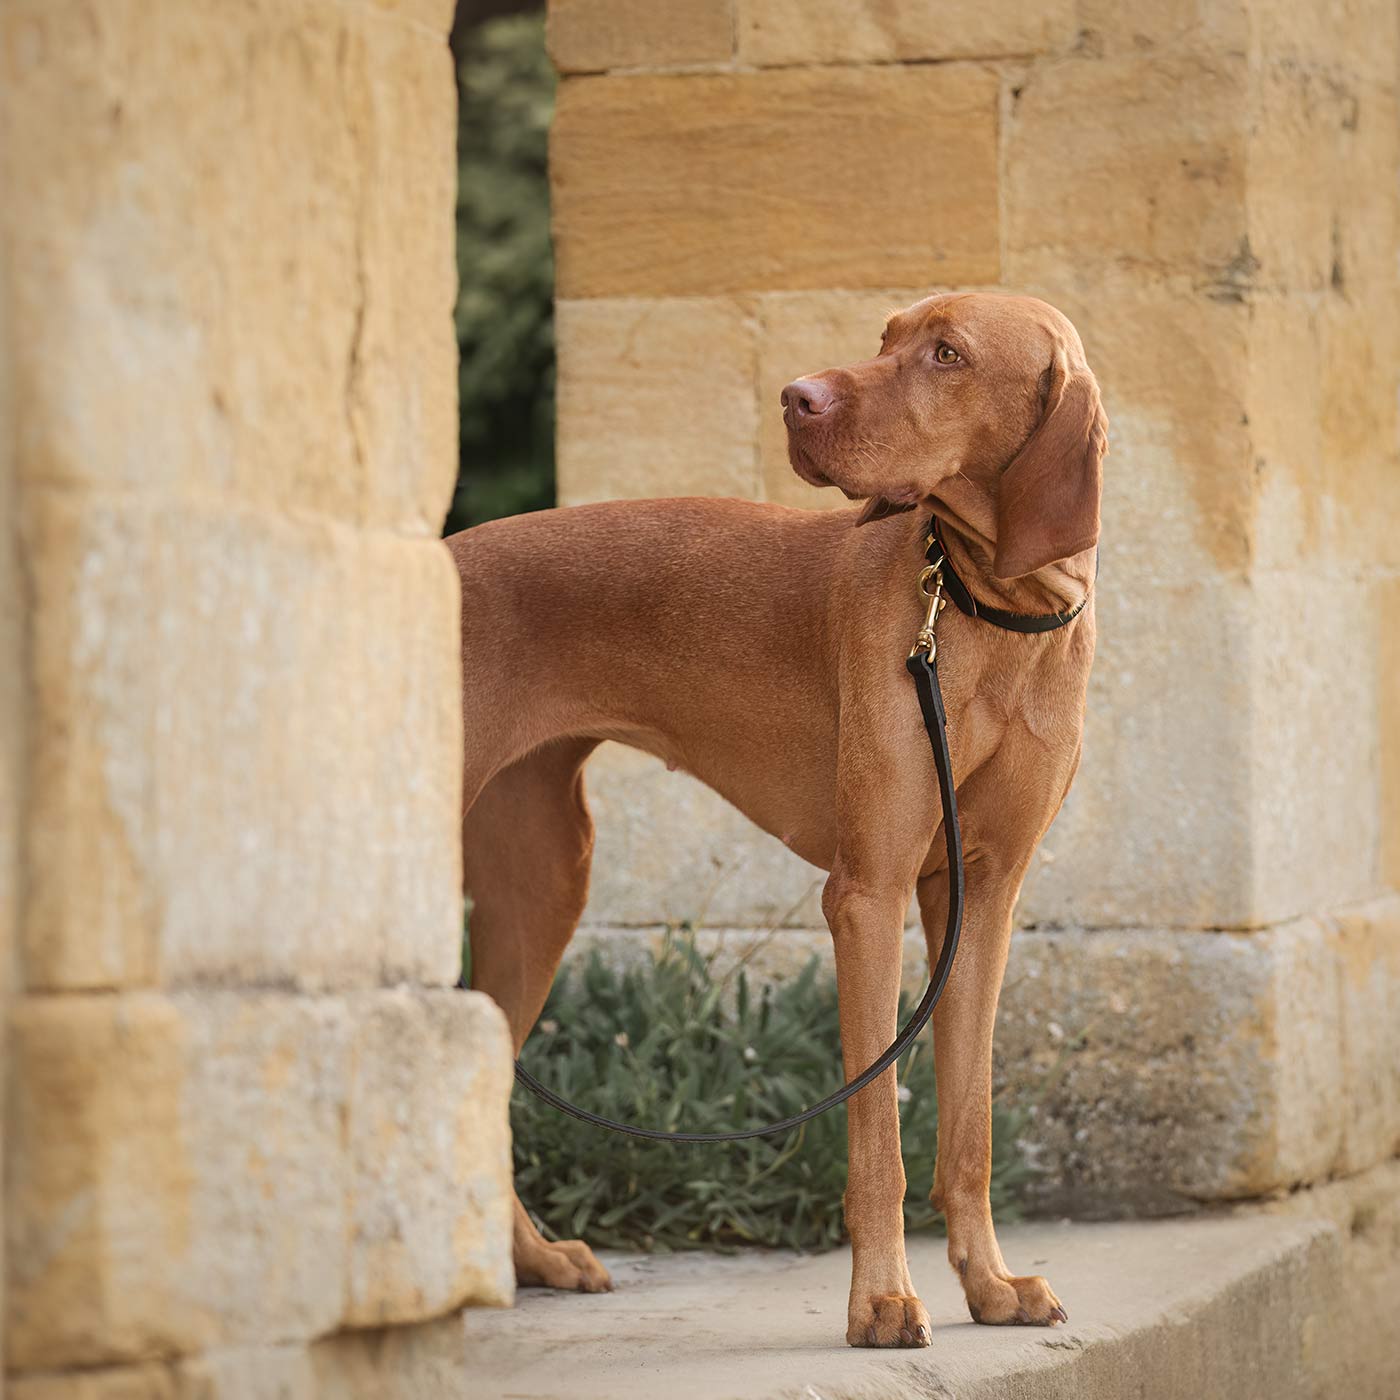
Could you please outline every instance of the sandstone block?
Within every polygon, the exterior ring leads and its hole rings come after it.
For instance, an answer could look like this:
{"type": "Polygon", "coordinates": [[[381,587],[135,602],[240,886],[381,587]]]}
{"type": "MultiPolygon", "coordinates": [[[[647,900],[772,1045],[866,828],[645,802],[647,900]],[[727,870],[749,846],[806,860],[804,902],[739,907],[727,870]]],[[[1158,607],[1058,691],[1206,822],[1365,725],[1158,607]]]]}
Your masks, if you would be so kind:
{"type": "Polygon", "coordinates": [[[406,977],[443,983],[455,980],[460,922],[458,584],[441,545],[365,535],[337,526],[186,507],[151,515],[136,500],[39,492],[27,521],[27,552],[36,593],[35,666],[38,708],[32,779],[30,908],[25,949],[29,984],[41,988],[221,981],[346,985],[406,977]]]}
{"type": "Polygon", "coordinates": [[[1250,419],[1259,488],[1258,558],[1266,567],[1328,569],[1354,573],[1358,567],[1384,570],[1400,564],[1400,543],[1392,524],[1400,504],[1400,464],[1397,460],[1397,366],[1400,362],[1400,305],[1392,287],[1381,285],[1365,296],[1327,295],[1262,299],[1252,310],[1250,419]]]}
{"type": "Polygon", "coordinates": [[[1368,1166],[1388,1157],[1400,1132],[1393,1039],[1397,910],[1393,898],[1371,906],[1347,927],[1303,921],[1247,935],[1114,931],[1017,934],[996,1027],[997,1083],[1013,1100],[1033,1105],[1025,1135],[1043,1175],[1034,1189],[1043,1208],[1081,1213],[1170,1213],[1192,1202],[1250,1196],[1368,1166]]]}
{"type": "Polygon", "coordinates": [[[1383,84],[1288,62],[1262,63],[1254,70],[1249,95],[1248,181],[1245,196],[1255,285],[1316,293],[1346,294],[1347,283],[1381,292],[1393,276],[1392,256],[1396,238],[1396,200],[1375,198],[1400,162],[1400,127],[1392,78],[1383,84]]]}
{"type": "Polygon", "coordinates": [[[509,1042],[500,1010],[479,993],[363,992],[344,999],[226,993],[30,998],[13,1015],[11,1042],[15,1089],[8,1220],[8,1359],[16,1369],[50,1369],[310,1338],[375,1316],[417,1321],[469,1302],[509,1302],[513,1285],[510,1269],[509,1042]]]}
{"type": "Polygon", "coordinates": [[[899,286],[996,280],[998,273],[996,75],[979,67],[954,65],[793,70],[759,73],[585,78],[563,84],[550,145],[559,290],[561,297],[707,295],[750,290],[899,286]],[[958,112],[959,140],[936,140],[937,112],[958,112]],[[821,180],[793,152],[822,150],[821,180]]]}
{"type": "Polygon", "coordinates": [[[1400,887],[1400,578],[1377,581],[1374,586],[1377,618],[1377,692],[1379,716],[1378,759],[1381,796],[1380,876],[1390,888],[1400,887]]]}
{"type": "Polygon", "coordinates": [[[1397,40],[1397,12],[1386,0],[1323,0],[1315,5],[1297,6],[1286,0],[1248,0],[1250,55],[1282,61],[1285,65],[1333,74],[1345,82],[1361,76],[1393,83],[1397,40]]]}
{"type": "Polygon", "coordinates": [[[419,26],[386,20],[380,7],[298,0],[272,7],[227,6],[212,0],[140,6],[120,24],[90,25],[84,7],[20,1],[0,18],[9,102],[30,139],[11,145],[8,199],[27,212],[8,235],[14,320],[26,328],[26,346],[15,364],[19,472],[58,484],[105,483],[152,494],[179,489],[436,534],[450,496],[456,463],[453,239],[449,218],[455,179],[451,63],[443,42],[419,26]]]}
{"type": "Polygon", "coordinates": [[[134,1366],[87,1371],[70,1371],[62,1373],[7,1377],[7,1395],[13,1400],[182,1400],[171,1371],[159,1362],[134,1366]]]}
{"type": "MultiPolygon", "coordinates": [[[[374,9],[386,17],[400,18],[430,30],[435,37],[440,36],[445,38],[453,23],[457,6],[457,0],[369,0],[374,9]]],[[[322,3],[340,4],[342,0],[322,0],[322,3]]]]}
{"type": "Polygon", "coordinates": [[[1102,551],[1096,603],[1097,657],[1090,683],[1082,764],[1068,798],[1032,862],[1015,915],[1020,925],[1236,927],[1255,923],[1249,819],[1252,780],[1248,764],[1250,675],[1239,660],[1248,648],[1253,615],[1249,590],[1240,580],[1120,582],[1118,552],[1131,547],[1123,540],[1102,551]],[[1144,619],[1168,619],[1165,631],[1144,619]]]}
{"type": "Polygon", "coordinates": [[[733,0],[701,0],[682,6],[657,5],[649,0],[549,0],[546,39],[551,59],[561,72],[594,72],[619,68],[676,66],[729,61],[734,51],[733,0]]]}
{"type": "Polygon", "coordinates": [[[1014,255],[1006,276],[1013,285],[1056,282],[1071,267],[1096,277],[1112,266],[1186,280],[1207,297],[1236,301],[1248,291],[1257,270],[1250,248],[1244,203],[1246,170],[1243,56],[1084,58],[1036,65],[1023,78],[1011,107],[1005,134],[1005,245],[1014,255]]]}
{"type": "Polygon", "coordinates": [[[10,1377],[8,1393],[15,1400],[462,1400],[468,1356],[464,1355],[461,1319],[457,1315],[418,1325],[378,1331],[339,1332],[310,1344],[217,1349],[169,1364],[156,1363],[10,1377]]]}
{"type": "Polygon", "coordinates": [[[891,5],[872,0],[739,0],[738,26],[739,60],[759,65],[878,63],[934,59],[1027,56],[1066,47],[1075,34],[1075,6],[1068,0],[1053,0],[1044,6],[1025,6],[1013,0],[962,0],[936,5],[891,5]]]}
{"type": "Polygon", "coordinates": [[[511,1260],[511,1163],[508,1109],[513,1055],[504,1017],[486,996],[453,991],[415,992],[404,989],[356,998],[348,1141],[350,1182],[348,1286],[343,1321],[353,1328],[419,1321],[467,1303],[510,1303],[515,1285],[511,1260]]]}
{"type": "Polygon", "coordinates": [[[625,497],[710,495],[752,498],[758,494],[754,390],[757,322],[742,300],[702,299],[559,301],[556,314],[558,357],[558,499],[562,505],[625,497]]]}
{"type": "Polygon", "coordinates": [[[1110,55],[1158,55],[1186,52],[1213,54],[1245,52],[1249,44],[1252,5],[1246,0],[1159,0],[1155,3],[1127,0],[1080,0],[1075,9],[1078,27],[1075,49],[1079,56],[1092,59],[1110,55]]]}
{"type": "Polygon", "coordinates": [[[316,1343],[309,1351],[315,1385],[308,1400],[332,1395],[339,1400],[461,1400],[465,1389],[472,1389],[472,1358],[466,1347],[461,1316],[453,1316],[411,1327],[393,1327],[382,1332],[362,1331],[343,1333],[316,1343]]]}
{"type": "Polygon", "coordinates": [[[825,873],[804,862],[690,775],[668,771],[658,759],[609,743],[590,760],[585,781],[597,830],[589,899],[582,923],[652,925],[659,922],[751,926],[779,923],[810,927],[821,926],[820,895],[825,873]]]}
{"type": "Polygon", "coordinates": [[[31,998],[17,1007],[11,1024],[13,1141],[7,1210],[7,1358],[18,1369],[56,1368],[185,1351],[248,1336],[314,1335],[333,1326],[340,1315],[344,1285],[345,1183],[338,1104],[344,1103],[347,1027],[342,1007],[287,998],[215,998],[198,1004],[139,994],[121,997],[31,998]]]}
{"type": "Polygon", "coordinates": [[[1308,912],[1345,908],[1381,894],[1378,866],[1380,791],[1376,755],[1378,719],[1381,715],[1375,622],[1364,609],[1337,609],[1334,599],[1354,587],[1352,565],[1331,569],[1260,571],[1254,579],[1250,694],[1252,795],[1249,825],[1254,888],[1250,909],[1255,922],[1276,922],[1308,912]],[[1326,664],[1301,638],[1325,638],[1326,664]]]}
{"type": "Polygon", "coordinates": [[[1034,273],[1035,258],[1007,255],[1017,287],[1060,308],[1077,327],[1102,391],[1109,422],[1109,449],[1104,468],[1102,552],[1105,566],[1114,557],[1129,590],[1144,582],[1175,586],[1185,578],[1242,573],[1252,561],[1251,536],[1256,502],[1248,421],[1251,308],[1238,301],[1182,296],[1179,287],[1144,285],[1144,279],[1127,267],[1084,272],[1071,262],[1043,281],[1034,273]]]}

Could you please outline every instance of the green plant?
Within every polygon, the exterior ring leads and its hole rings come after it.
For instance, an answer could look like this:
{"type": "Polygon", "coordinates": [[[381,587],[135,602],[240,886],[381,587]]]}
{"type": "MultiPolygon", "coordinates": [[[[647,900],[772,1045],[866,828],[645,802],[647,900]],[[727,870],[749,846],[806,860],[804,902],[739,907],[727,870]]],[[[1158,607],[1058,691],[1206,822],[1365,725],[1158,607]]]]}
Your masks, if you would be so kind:
{"type": "MultiPolygon", "coordinates": [[[[688,937],[673,936],[644,964],[618,971],[595,954],[561,974],[522,1057],[531,1073],[564,1097],[605,1116],[652,1126],[703,1131],[760,1123],[787,1115],[827,1094],[839,1082],[840,1052],[835,984],[813,958],[798,976],[755,993],[742,966],[722,980],[688,937]]],[[[583,1237],[596,1245],[657,1250],[751,1244],[810,1249],[829,1248],[843,1240],[842,1199],[846,1179],[845,1108],[838,1108],[783,1137],[726,1144],[674,1145],[621,1137],[561,1115],[518,1087],[512,1101],[517,1189],[546,1231],[557,1237],[583,1237]]],[[[926,1199],[936,1145],[937,1109],[926,1037],[900,1062],[902,1141],[910,1193],[904,1208],[909,1229],[929,1228],[940,1221],[926,1199]]],[[[1017,1117],[999,1105],[994,1110],[993,1208],[1003,1218],[1014,1216],[1016,1189],[1027,1171],[1014,1152],[1017,1117]]]]}
{"type": "Polygon", "coordinates": [[[459,344],[460,474],[445,532],[449,533],[497,516],[551,505],[554,492],[554,405],[553,264],[549,225],[547,138],[553,108],[555,76],[544,50],[543,19],[539,14],[492,19],[464,32],[458,61],[457,334],[459,344]]]}

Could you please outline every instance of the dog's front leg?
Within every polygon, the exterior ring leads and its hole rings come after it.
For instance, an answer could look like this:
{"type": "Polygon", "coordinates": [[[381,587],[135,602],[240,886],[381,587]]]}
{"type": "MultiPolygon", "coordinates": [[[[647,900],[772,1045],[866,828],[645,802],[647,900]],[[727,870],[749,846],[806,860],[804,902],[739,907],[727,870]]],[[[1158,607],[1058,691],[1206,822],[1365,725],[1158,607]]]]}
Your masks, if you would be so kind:
{"type": "MultiPolygon", "coordinates": [[[[904,1247],[903,1206],[906,1182],[901,1156],[896,1074],[892,1068],[848,1101],[849,1178],[845,1198],[845,1217],[852,1244],[853,1266],[846,1339],[850,1345],[890,1347],[927,1346],[930,1339],[929,1318],[911,1283],[904,1247]]],[[[848,1080],[867,1068],[889,1044],[896,1032],[904,913],[911,892],[907,889],[868,888],[838,866],[826,885],[822,903],[834,941],[845,1075],[848,1080]]]]}
{"type": "MultiPolygon", "coordinates": [[[[963,932],[950,980],[933,1017],[939,1118],[937,1156],[931,1202],[946,1215],[949,1260],[961,1279],[971,1317],[978,1323],[1047,1325],[1067,1317],[1044,1277],[1013,1275],[1006,1267],[995,1234],[990,1205],[992,1043],[997,1002],[1009,950],[1012,911],[1020,884],[1020,873],[1004,871],[994,857],[971,860],[967,866],[967,893],[963,932]]],[[[919,901],[932,964],[941,948],[946,910],[946,871],[919,881],[919,901]]]]}

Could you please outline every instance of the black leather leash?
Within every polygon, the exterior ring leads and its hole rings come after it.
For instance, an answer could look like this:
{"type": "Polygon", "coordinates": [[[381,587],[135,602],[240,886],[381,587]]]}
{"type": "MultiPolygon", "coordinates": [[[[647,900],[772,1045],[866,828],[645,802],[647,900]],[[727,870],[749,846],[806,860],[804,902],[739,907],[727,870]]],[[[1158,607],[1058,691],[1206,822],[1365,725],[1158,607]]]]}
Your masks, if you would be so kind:
{"type": "Polygon", "coordinates": [[[1046,632],[1069,624],[1087,604],[1088,596],[1069,612],[1041,615],[1022,615],[978,604],[951,567],[933,519],[927,537],[926,566],[919,578],[920,592],[927,604],[927,615],[905,665],[912,676],[935,763],[942,806],[949,881],[948,909],[943,943],[924,996],[893,1042],[869,1067],[832,1094],[796,1114],[766,1125],[744,1130],[702,1133],[655,1130],[612,1120],[574,1105],[544,1086],[516,1060],[515,1079],[548,1105],[585,1123],[637,1138],[682,1143],[741,1141],[788,1131],[843,1103],[884,1073],[909,1049],[932,1016],[948,981],[961,931],[965,894],[965,878],[957,803],[946,729],[946,716],[937,672],[935,631],[944,587],[960,611],[1005,629],[1025,633],[1046,632]]]}

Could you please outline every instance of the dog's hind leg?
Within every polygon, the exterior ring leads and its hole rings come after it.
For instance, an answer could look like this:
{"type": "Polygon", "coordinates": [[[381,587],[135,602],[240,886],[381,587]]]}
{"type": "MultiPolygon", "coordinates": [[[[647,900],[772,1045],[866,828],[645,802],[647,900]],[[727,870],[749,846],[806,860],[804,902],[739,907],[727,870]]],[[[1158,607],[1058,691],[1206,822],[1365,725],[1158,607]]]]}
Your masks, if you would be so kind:
{"type": "MultiPolygon", "coordinates": [[[[586,901],[594,831],[584,797],[582,765],[596,744],[590,740],[557,741],[531,753],[490,779],[466,815],[463,829],[465,886],[470,899],[471,986],[490,995],[506,1014],[517,1055],[540,1012],[563,953],[586,901]]],[[[514,1205],[513,1241],[517,1283],[594,1292],[610,1289],[611,1279],[582,1241],[547,1242],[516,1198],[514,1205]]]]}

